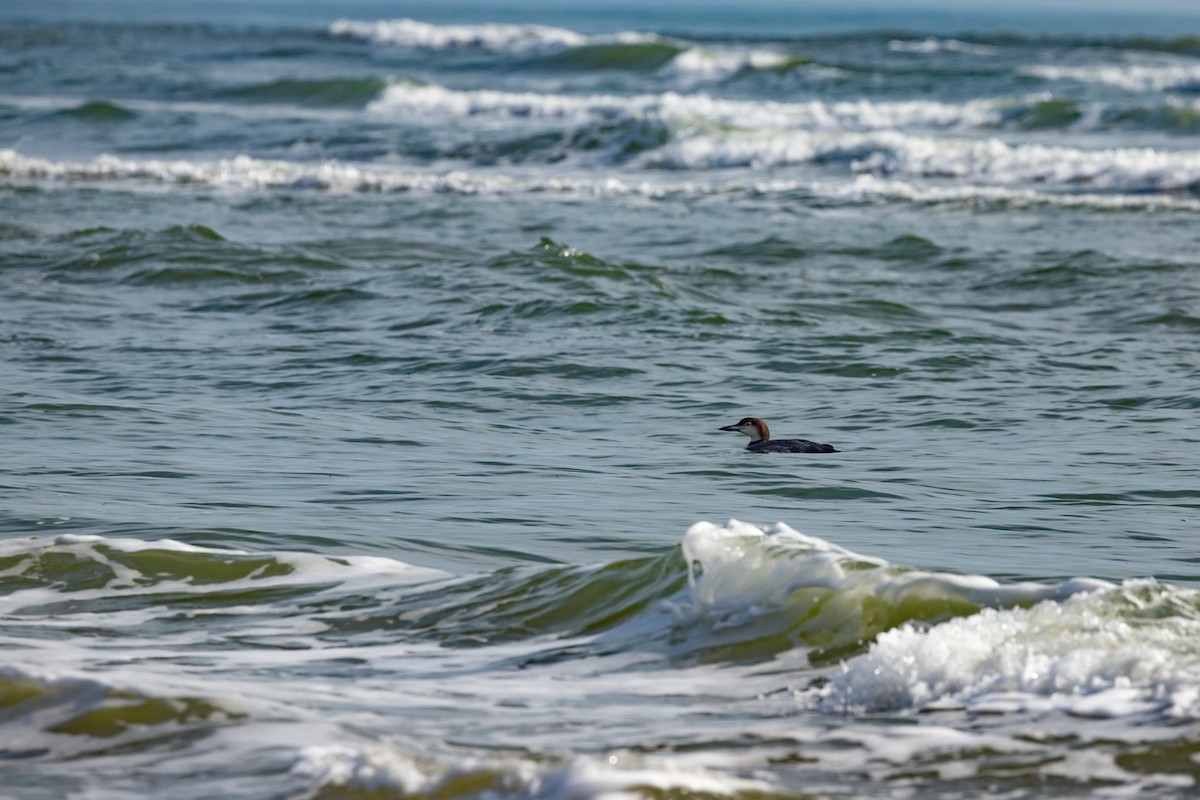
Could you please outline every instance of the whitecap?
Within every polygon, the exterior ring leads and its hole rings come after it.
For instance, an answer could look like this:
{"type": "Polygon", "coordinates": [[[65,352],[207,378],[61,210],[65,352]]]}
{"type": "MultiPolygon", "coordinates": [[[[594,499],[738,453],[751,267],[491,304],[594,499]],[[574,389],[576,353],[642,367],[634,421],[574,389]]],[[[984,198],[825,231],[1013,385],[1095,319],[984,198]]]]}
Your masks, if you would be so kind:
{"type": "Polygon", "coordinates": [[[1045,98],[1040,95],[1012,100],[975,100],[960,104],[926,100],[898,101],[857,100],[829,102],[818,100],[791,103],[749,101],[715,98],[703,92],[685,94],[677,92],[626,96],[616,95],[569,95],[491,90],[457,90],[435,85],[400,82],[387,87],[366,109],[375,115],[406,116],[425,114],[462,118],[488,115],[515,118],[564,120],[579,124],[621,117],[632,120],[651,117],[679,127],[699,124],[770,133],[783,129],[822,130],[874,130],[878,129],[980,127],[1000,124],[1006,111],[1015,104],[1036,102],[1045,98]]]}
{"type": "Polygon", "coordinates": [[[542,25],[493,23],[474,25],[436,25],[411,19],[360,21],[342,19],[330,24],[330,33],[334,36],[360,40],[376,44],[435,50],[469,47],[519,54],[549,52],[585,45],[588,41],[588,36],[566,29],[542,25]]]}
{"type": "Polygon", "coordinates": [[[660,69],[661,74],[673,75],[695,81],[713,81],[722,80],[743,71],[776,69],[788,64],[789,56],[783,52],[761,49],[726,49],[695,46],[685,49],[660,69]]]}
{"type": "Polygon", "coordinates": [[[847,161],[852,172],[901,177],[973,179],[998,184],[1040,184],[1068,190],[1086,189],[1116,192],[1162,192],[1192,189],[1200,184],[1200,151],[1180,151],[1141,147],[1093,149],[1029,143],[1011,144],[998,139],[954,139],[892,131],[862,132],[790,131],[776,133],[698,132],[679,137],[643,158],[648,165],[673,169],[700,170],[748,167],[759,169],[821,161],[847,161]]]}
{"type": "Polygon", "coordinates": [[[431,759],[417,759],[401,748],[382,741],[363,746],[317,745],[302,749],[292,771],[311,779],[316,787],[331,787],[361,792],[395,792],[408,796],[423,795],[436,796],[451,793],[455,784],[483,782],[491,787],[486,795],[495,798],[520,798],[624,800],[650,790],[658,794],[735,795],[741,793],[772,793],[776,787],[762,780],[722,773],[684,757],[660,757],[615,751],[602,757],[580,756],[561,762],[537,762],[522,758],[465,758],[451,763],[439,763],[431,759]]]}
{"type": "Polygon", "coordinates": [[[1132,92],[1171,91],[1200,91],[1200,63],[1161,65],[1129,64],[1118,65],[1109,64],[1078,66],[1048,65],[1033,65],[1021,69],[1020,73],[1050,81],[1070,81],[1110,85],[1132,92]]]}
{"type": "Polygon", "coordinates": [[[1196,212],[1200,210],[1200,200],[1169,195],[1154,195],[1143,193],[1119,193],[1040,191],[1034,189],[960,182],[949,185],[930,185],[908,180],[881,177],[873,175],[857,175],[849,182],[822,181],[801,183],[785,181],[764,182],[758,186],[760,192],[773,193],[804,190],[822,198],[852,202],[905,201],[926,204],[958,203],[993,204],[1021,208],[1040,206],[1107,210],[1111,211],[1161,209],[1196,212]]]}
{"type": "Polygon", "coordinates": [[[341,19],[331,24],[329,31],[332,36],[353,39],[373,44],[435,51],[468,48],[475,48],[497,53],[525,56],[532,55],[549,55],[570,49],[593,45],[650,43],[665,41],[655,34],[627,31],[606,34],[588,35],[558,27],[535,24],[516,24],[496,23],[439,25],[407,18],[394,20],[360,21],[341,19]]]}
{"type": "MultiPolygon", "coordinates": [[[[1161,158],[1155,171],[1155,159],[1136,152],[1122,162],[1104,164],[1102,151],[1091,165],[1097,179],[1089,183],[1086,173],[1063,173],[1065,183],[1040,179],[1036,160],[1026,162],[1023,173],[964,168],[970,161],[954,160],[952,142],[943,149],[947,159],[938,162],[939,150],[932,144],[906,153],[904,137],[892,133],[880,139],[848,134],[819,141],[813,133],[765,149],[751,142],[744,150],[696,141],[692,147],[667,147],[658,158],[658,165],[678,168],[659,172],[593,170],[584,162],[575,170],[506,167],[504,171],[397,167],[392,165],[356,165],[339,161],[297,162],[237,157],[212,161],[135,160],[105,154],[86,161],[54,161],[0,148],[0,181],[111,184],[153,192],[171,188],[211,191],[301,191],[343,193],[449,193],[467,195],[501,195],[553,193],[593,198],[634,197],[653,199],[745,193],[762,195],[800,193],[838,202],[995,203],[1026,207],[1041,205],[1112,210],[1169,209],[1200,212],[1200,199],[1165,192],[1191,189],[1179,179],[1200,180],[1200,171],[1186,153],[1161,158]],[[718,167],[801,164],[819,159],[848,161],[855,174],[833,178],[772,178],[759,172],[725,171],[718,167]],[[922,152],[929,158],[928,169],[922,163],[922,152]],[[946,176],[959,178],[952,182],[938,181],[946,176]],[[892,143],[895,150],[878,149],[892,143]]],[[[1071,151],[1060,164],[1051,149],[1040,157],[1047,172],[1071,166],[1071,151]]],[[[655,164],[653,157],[643,157],[642,163],[655,164]]]]}
{"type": "Polygon", "coordinates": [[[831,675],[827,685],[802,697],[803,704],[827,711],[888,711],[960,706],[973,711],[997,713],[1057,710],[1080,716],[1102,718],[1152,714],[1174,719],[1200,719],[1200,598],[1197,593],[1146,581],[1131,581],[1121,586],[1038,603],[1030,608],[985,609],[974,615],[952,619],[929,628],[907,625],[882,633],[867,653],[847,661],[831,675]]]}
{"type": "Polygon", "coordinates": [[[516,118],[564,120],[577,123],[583,123],[617,114],[626,116],[651,110],[654,101],[651,97],[632,98],[609,95],[578,96],[492,90],[454,90],[434,85],[407,83],[398,83],[388,87],[365,107],[369,113],[383,116],[430,115],[458,118],[486,115],[516,118]]]}
{"type": "Polygon", "coordinates": [[[690,527],[681,546],[688,565],[691,599],[706,612],[740,610],[756,614],[762,609],[783,606],[798,588],[828,589],[841,595],[874,596],[894,605],[912,597],[954,598],[979,606],[1006,606],[1049,599],[1060,599],[1110,586],[1105,582],[1082,578],[1055,584],[1026,583],[1002,584],[987,576],[938,573],[893,566],[881,558],[860,555],[819,538],[807,536],[782,523],[762,527],[731,519],[725,527],[702,521],[690,527]]]}
{"type": "Polygon", "coordinates": [[[925,55],[944,52],[948,52],[980,56],[989,56],[999,52],[996,47],[967,42],[955,39],[946,39],[934,37],[926,37],[921,39],[906,40],[896,39],[888,41],[888,49],[892,51],[925,55]]]}

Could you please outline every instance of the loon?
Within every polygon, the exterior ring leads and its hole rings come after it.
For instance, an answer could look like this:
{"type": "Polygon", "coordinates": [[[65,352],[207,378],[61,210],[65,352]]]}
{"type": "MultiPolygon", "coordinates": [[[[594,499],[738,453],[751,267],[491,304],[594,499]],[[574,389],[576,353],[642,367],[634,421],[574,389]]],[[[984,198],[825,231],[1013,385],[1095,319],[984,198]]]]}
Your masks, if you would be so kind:
{"type": "Polygon", "coordinates": [[[750,437],[751,441],[746,449],[755,452],[779,452],[824,453],[839,452],[829,444],[823,444],[803,439],[781,439],[771,440],[767,424],[760,418],[747,417],[735,424],[722,427],[718,430],[740,432],[750,437]]]}

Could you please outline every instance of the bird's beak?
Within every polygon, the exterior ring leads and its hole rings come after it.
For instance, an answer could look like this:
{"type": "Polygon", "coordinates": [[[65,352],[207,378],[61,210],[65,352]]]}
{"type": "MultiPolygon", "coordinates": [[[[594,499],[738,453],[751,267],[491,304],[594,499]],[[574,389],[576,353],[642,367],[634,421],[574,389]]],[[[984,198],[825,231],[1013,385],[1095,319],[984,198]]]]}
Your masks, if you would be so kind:
{"type": "Polygon", "coordinates": [[[737,431],[740,429],[735,425],[730,425],[719,428],[719,430],[724,431],[737,431]]]}

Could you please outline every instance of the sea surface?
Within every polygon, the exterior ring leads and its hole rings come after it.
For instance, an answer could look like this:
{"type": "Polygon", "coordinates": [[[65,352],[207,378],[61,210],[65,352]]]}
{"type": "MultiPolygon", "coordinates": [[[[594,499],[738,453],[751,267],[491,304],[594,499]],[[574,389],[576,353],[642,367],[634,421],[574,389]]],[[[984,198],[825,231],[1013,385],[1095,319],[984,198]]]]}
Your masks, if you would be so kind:
{"type": "Polygon", "coordinates": [[[1128,13],[988,4],[946,11],[806,3],[664,3],[80,2],[0,3],[0,799],[633,800],[820,798],[1194,798],[1200,788],[1200,10],[1160,3],[1128,13]],[[833,443],[835,454],[749,454],[744,436],[716,430],[747,415],[766,418],[775,434],[833,443]]]}

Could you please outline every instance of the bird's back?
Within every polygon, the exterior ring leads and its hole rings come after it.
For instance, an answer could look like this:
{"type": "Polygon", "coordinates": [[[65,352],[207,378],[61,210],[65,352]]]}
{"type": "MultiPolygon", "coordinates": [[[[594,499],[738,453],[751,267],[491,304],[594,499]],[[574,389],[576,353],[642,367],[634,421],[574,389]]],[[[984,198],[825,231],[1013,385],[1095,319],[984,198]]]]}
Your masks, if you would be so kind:
{"type": "Polygon", "coordinates": [[[802,439],[774,439],[749,445],[746,449],[757,452],[788,452],[811,453],[825,453],[838,452],[833,446],[802,439]]]}

